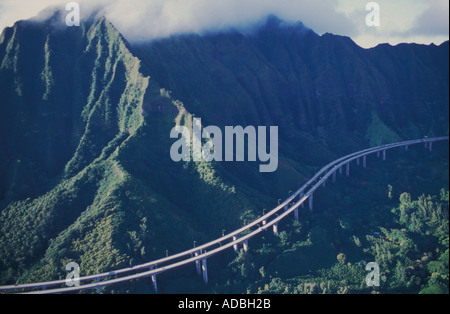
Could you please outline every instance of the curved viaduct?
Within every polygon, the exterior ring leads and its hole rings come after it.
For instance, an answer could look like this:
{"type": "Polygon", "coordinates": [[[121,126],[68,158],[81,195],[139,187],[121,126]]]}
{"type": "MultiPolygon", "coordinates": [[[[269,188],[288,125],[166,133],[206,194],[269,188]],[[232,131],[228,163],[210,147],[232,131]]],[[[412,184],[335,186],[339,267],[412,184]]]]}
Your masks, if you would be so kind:
{"type": "Polygon", "coordinates": [[[271,228],[276,236],[278,233],[278,223],[293,213],[295,219],[299,220],[299,208],[308,205],[310,210],[313,211],[314,200],[314,192],[322,186],[325,186],[328,180],[336,181],[338,173],[350,176],[351,163],[355,161],[358,165],[362,164],[366,169],[368,156],[374,154],[386,160],[387,151],[396,148],[403,147],[407,150],[411,145],[422,144],[431,152],[433,148],[433,142],[448,141],[450,137],[428,138],[413,140],[370,148],[335,160],[324,167],[313,177],[281,204],[260,218],[245,226],[229,234],[208,243],[174,255],[137,266],[79,278],[80,286],[66,287],[61,287],[66,285],[66,280],[7,286],[0,286],[0,292],[29,291],[24,293],[39,294],[53,294],[74,292],[93,289],[100,293],[100,288],[141,278],[151,278],[155,291],[158,292],[157,281],[157,275],[188,264],[194,264],[199,275],[203,277],[204,282],[208,284],[208,276],[207,259],[228,249],[232,249],[237,253],[239,245],[243,245],[244,252],[248,250],[248,240],[271,228]],[[111,277],[117,278],[104,280],[111,277]]]}

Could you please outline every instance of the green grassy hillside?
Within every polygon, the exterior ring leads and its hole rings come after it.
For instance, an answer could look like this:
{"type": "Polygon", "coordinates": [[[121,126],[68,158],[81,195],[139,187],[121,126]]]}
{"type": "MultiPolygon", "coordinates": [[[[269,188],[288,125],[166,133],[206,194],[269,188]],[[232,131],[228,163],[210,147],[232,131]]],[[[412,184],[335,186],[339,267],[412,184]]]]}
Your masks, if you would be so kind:
{"type": "MultiPolygon", "coordinates": [[[[250,35],[231,32],[204,36],[190,35],[173,37],[147,43],[128,43],[110,22],[100,16],[86,20],[78,28],[57,27],[57,15],[44,22],[22,21],[2,31],[0,42],[0,285],[66,278],[65,264],[74,261],[80,265],[82,276],[142,263],[191,248],[195,240],[197,244],[219,237],[223,230],[231,231],[261,214],[263,208],[270,208],[298,187],[319,168],[337,157],[366,147],[404,139],[448,134],[448,43],[438,46],[405,45],[397,47],[382,46],[369,50],[360,49],[350,39],[328,34],[320,36],[300,25],[287,26],[270,17],[265,25],[250,35]],[[204,125],[229,126],[279,126],[280,166],[275,173],[263,174],[258,172],[258,163],[217,163],[195,162],[174,163],[170,157],[170,131],[176,124],[192,129],[192,117],[201,117],[204,125]]],[[[289,256],[299,257],[303,270],[314,264],[321,253],[299,237],[299,250],[289,251],[264,271],[279,273],[279,267],[290,263],[289,256]]],[[[324,243],[319,224],[308,240],[324,243]]],[[[235,265],[245,273],[240,262],[251,263],[243,256],[235,265]]],[[[263,257],[273,252],[268,248],[260,252],[263,257]]],[[[343,193],[337,201],[345,203],[347,195],[343,193]]],[[[292,276],[287,265],[285,276],[292,276]]],[[[334,253],[327,242],[326,251],[334,253]]]]}
{"type": "Polygon", "coordinates": [[[69,261],[77,261],[85,275],[143,262],[163,256],[168,249],[172,253],[191,247],[194,240],[205,241],[213,237],[224,228],[229,230],[239,225],[242,213],[268,201],[263,195],[242,185],[238,190],[231,182],[223,179],[213,165],[204,163],[174,164],[170,158],[170,130],[179,120],[184,126],[192,117],[179,102],[168,98],[156,82],[141,73],[141,62],[131,54],[128,44],[110,23],[102,18],[86,22],[79,30],[53,30],[51,25],[36,25],[30,22],[21,22],[4,32],[0,51],[5,52],[0,73],[2,92],[1,116],[2,179],[0,234],[2,283],[26,282],[55,279],[64,275],[64,266],[69,261]],[[35,61],[33,65],[29,64],[32,54],[35,61]]]}

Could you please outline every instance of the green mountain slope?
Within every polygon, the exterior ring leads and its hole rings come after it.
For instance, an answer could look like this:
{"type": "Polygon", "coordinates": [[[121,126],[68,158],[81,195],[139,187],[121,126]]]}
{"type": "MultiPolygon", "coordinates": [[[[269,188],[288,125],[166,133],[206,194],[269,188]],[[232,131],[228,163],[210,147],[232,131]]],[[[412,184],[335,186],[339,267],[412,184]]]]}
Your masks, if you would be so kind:
{"type": "Polygon", "coordinates": [[[220,229],[238,227],[240,215],[247,209],[254,209],[258,201],[247,199],[253,193],[243,193],[221,179],[210,164],[175,164],[170,159],[170,131],[176,120],[187,121],[192,117],[180,104],[168,98],[151,78],[142,74],[140,61],[131,54],[128,44],[111,24],[103,18],[86,21],[81,28],[67,29],[55,29],[51,21],[44,25],[21,21],[3,33],[0,48],[2,59],[0,74],[2,100],[1,107],[1,141],[2,165],[0,234],[2,282],[43,280],[59,278],[67,261],[78,261],[84,275],[159,258],[168,250],[172,252],[191,247],[193,241],[205,241],[220,229]],[[228,211],[218,210],[223,205],[228,211]]]}
{"type": "Polygon", "coordinates": [[[94,17],[73,28],[57,26],[61,17],[57,13],[45,22],[22,21],[3,31],[0,42],[0,284],[65,278],[65,263],[76,261],[85,275],[141,263],[190,248],[194,241],[201,243],[221,235],[222,230],[233,230],[261,213],[261,209],[270,207],[297,187],[320,166],[341,155],[366,147],[396,140],[448,133],[448,42],[439,47],[410,45],[362,50],[349,39],[331,35],[318,36],[302,25],[286,26],[275,18],[269,18],[265,26],[248,35],[232,32],[205,36],[187,35],[141,44],[129,44],[106,18],[94,17]],[[231,126],[280,126],[280,165],[276,173],[260,174],[256,163],[174,163],[170,158],[170,131],[176,124],[191,127],[193,116],[202,118],[204,125],[231,126]]]}
{"type": "Polygon", "coordinates": [[[246,125],[279,125],[283,140],[282,154],[314,160],[317,156],[315,149],[305,150],[309,135],[315,140],[320,138],[325,146],[335,152],[345,153],[357,147],[364,147],[373,142],[386,142],[395,139],[448,133],[448,52],[448,42],[440,46],[403,45],[396,47],[379,46],[365,51],[348,38],[327,34],[319,36],[301,24],[287,25],[274,17],[269,17],[267,23],[252,34],[244,35],[237,32],[218,35],[200,36],[180,36],[144,44],[135,44],[137,54],[150,69],[150,74],[185,103],[188,110],[203,117],[213,124],[224,125],[231,123],[246,125]],[[374,123],[386,129],[386,138],[377,139],[381,134],[372,134],[370,126],[374,123]]]}

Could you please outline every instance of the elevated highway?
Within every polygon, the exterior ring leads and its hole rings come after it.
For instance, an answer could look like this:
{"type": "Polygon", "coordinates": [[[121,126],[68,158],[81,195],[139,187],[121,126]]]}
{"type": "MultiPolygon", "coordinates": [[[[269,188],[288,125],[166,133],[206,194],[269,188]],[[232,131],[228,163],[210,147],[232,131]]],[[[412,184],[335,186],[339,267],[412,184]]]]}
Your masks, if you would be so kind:
{"type": "Polygon", "coordinates": [[[99,292],[102,287],[109,286],[141,278],[151,278],[155,290],[158,291],[157,282],[157,275],[189,264],[194,264],[198,274],[202,276],[205,283],[208,283],[208,273],[207,260],[213,256],[221,253],[232,248],[236,253],[241,245],[246,252],[249,246],[249,240],[263,232],[272,229],[275,235],[278,235],[278,223],[293,213],[295,219],[299,220],[299,208],[308,205],[309,209],[313,212],[314,200],[314,194],[320,187],[325,186],[328,180],[336,181],[338,173],[343,174],[350,177],[351,165],[352,161],[366,168],[368,156],[374,154],[386,160],[388,150],[404,147],[407,151],[410,146],[421,144],[428,150],[433,151],[433,143],[450,140],[448,137],[427,138],[407,141],[371,148],[351,154],[333,161],[324,167],[288,198],[272,210],[261,217],[241,228],[208,243],[177,254],[136,266],[79,278],[80,286],[66,287],[66,280],[25,284],[21,285],[1,286],[0,292],[12,292],[17,291],[22,293],[43,294],[53,294],[74,292],[95,289],[99,292]],[[107,279],[113,277],[115,279],[107,279]]]}

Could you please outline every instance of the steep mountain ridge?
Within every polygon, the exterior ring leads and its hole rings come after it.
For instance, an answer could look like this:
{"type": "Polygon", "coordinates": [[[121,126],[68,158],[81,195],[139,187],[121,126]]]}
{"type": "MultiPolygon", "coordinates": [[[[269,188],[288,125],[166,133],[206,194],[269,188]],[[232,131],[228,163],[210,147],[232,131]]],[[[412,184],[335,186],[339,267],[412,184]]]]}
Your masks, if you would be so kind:
{"type": "Polygon", "coordinates": [[[440,46],[402,45],[388,50],[383,46],[366,50],[359,47],[349,38],[326,34],[320,37],[300,24],[287,26],[274,17],[270,17],[266,25],[254,34],[244,35],[237,32],[229,34],[205,36],[178,36],[141,45],[136,44],[137,54],[151,69],[151,75],[166,88],[172,90],[175,96],[182,100],[191,112],[198,112],[205,118],[218,125],[225,125],[231,121],[245,125],[278,125],[283,138],[305,138],[305,133],[324,138],[327,145],[332,145],[334,150],[342,153],[367,144],[393,140],[380,134],[378,139],[371,138],[367,131],[371,123],[382,122],[398,139],[448,132],[448,121],[445,117],[448,112],[448,42],[440,46]]]}
{"type": "Polygon", "coordinates": [[[1,231],[0,235],[2,282],[16,281],[19,276],[25,281],[55,279],[66,261],[77,260],[84,274],[94,273],[99,269],[107,270],[158,257],[166,250],[191,245],[195,236],[199,241],[206,238],[202,230],[216,229],[210,226],[192,228],[198,215],[223,222],[223,226],[235,225],[238,221],[242,204],[250,203],[215,176],[210,165],[178,165],[164,161],[169,158],[170,143],[163,134],[169,134],[176,118],[188,121],[189,113],[161,93],[161,88],[147,76],[142,75],[140,61],[130,53],[128,44],[112,25],[103,18],[84,22],[83,27],[61,30],[52,28],[52,24],[45,25],[24,21],[3,32],[0,48],[3,57],[0,78],[2,89],[1,121],[2,191],[1,231]],[[185,191],[170,200],[171,188],[167,188],[166,195],[152,189],[170,183],[175,190],[177,177],[185,191]],[[204,212],[208,208],[212,194],[230,209],[227,216],[216,210],[204,212]],[[198,211],[189,214],[186,210],[198,211]]]}
{"type": "Polygon", "coordinates": [[[168,250],[173,253],[219,236],[222,229],[231,230],[260,214],[261,208],[272,206],[276,200],[298,186],[318,167],[340,155],[368,146],[401,139],[448,133],[448,43],[438,46],[407,45],[364,50],[347,38],[327,34],[320,36],[300,24],[288,25],[273,17],[253,33],[232,32],[202,36],[186,35],[144,43],[128,43],[109,21],[99,15],[85,21],[78,28],[54,27],[61,18],[57,14],[45,22],[21,21],[3,31],[0,38],[0,250],[0,284],[54,279],[64,275],[66,262],[77,261],[85,275],[160,258],[168,250]],[[193,116],[202,118],[205,125],[230,126],[280,126],[280,166],[276,174],[260,174],[255,163],[174,163],[170,158],[170,131],[176,124],[191,127],[193,116]]]}
{"type": "MultiPolygon", "coordinates": [[[[19,67],[14,75],[18,78],[36,79],[33,86],[24,88],[25,92],[33,91],[32,95],[25,95],[19,90],[11,95],[12,100],[4,103],[2,110],[20,110],[16,115],[24,115],[23,119],[11,119],[11,112],[1,115],[11,123],[22,123],[27,126],[36,125],[32,133],[17,132],[17,128],[10,127],[2,132],[2,139],[14,139],[13,134],[7,134],[13,130],[25,139],[16,137],[14,142],[10,143],[5,150],[10,156],[3,160],[12,162],[19,174],[5,177],[10,185],[6,200],[10,204],[2,212],[2,246],[8,246],[2,259],[4,267],[10,267],[14,262],[21,268],[39,259],[57,236],[76,222],[94,201],[104,197],[105,191],[97,191],[102,184],[99,179],[115,183],[109,187],[124,181],[124,175],[117,171],[108,174],[112,166],[120,168],[113,160],[107,161],[113,151],[106,156],[99,156],[109,143],[121,144],[132,135],[132,127],[119,127],[121,118],[117,111],[126,109],[132,102],[119,104],[121,93],[126,94],[126,89],[134,87],[137,91],[137,79],[126,82],[125,71],[131,69],[137,61],[121,47],[121,39],[117,36],[109,41],[110,45],[104,46],[105,37],[115,32],[104,20],[100,19],[93,24],[87,23],[80,29],[67,29],[62,33],[57,29],[47,28],[28,22],[22,22],[15,25],[13,34],[24,33],[16,44],[13,39],[8,43],[12,50],[16,47],[17,54],[11,57],[19,67]],[[47,167],[41,170],[52,182],[46,184],[39,178],[35,184],[50,190],[31,200],[15,195],[16,186],[28,182],[27,172],[34,170],[35,165],[53,165],[53,159],[61,163],[52,173],[47,167]],[[111,65],[109,57],[104,63],[105,56],[115,57],[116,63],[111,65]],[[92,74],[92,87],[82,85],[90,80],[92,74]],[[43,49],[44,55],[37,53],[37,48],[43,49]],[[53,154],[66,154],[64,159],[53,154]],[[24,200],[18,203],[13,202],[16,198],[24,200]],[[27,64],[32,59],[35,66],[27,64]],[[45,147],[53,142],[55,147],[45,147]],[[18,48],[28,44],[30,48],[18,48]],[[111,107],[110,101],[114,101],[115,107],[111,107]],[[59,123],[53,129],[52,123],[59,123]],[[86,43],[82,39],[86,34],[86,43]],[[24,104],[22,108],[16,104],[24,104]]],[[[92,232],[98,226],[103,224],[95,221],[86,233],[92,232]]],[[[145,92],[144,82],[146,78],[141,77],[141,95],[145,92]]],[[[110,241],[111,234],[105,232],[104,236],[110,241]]],[[[97,242],[106,248],[106,243],[97,242]]],[[[5,57],[3,64],[8,63],[5,57]]],[[[27,191],[28,186],[22,186],[27,191]]]]}

